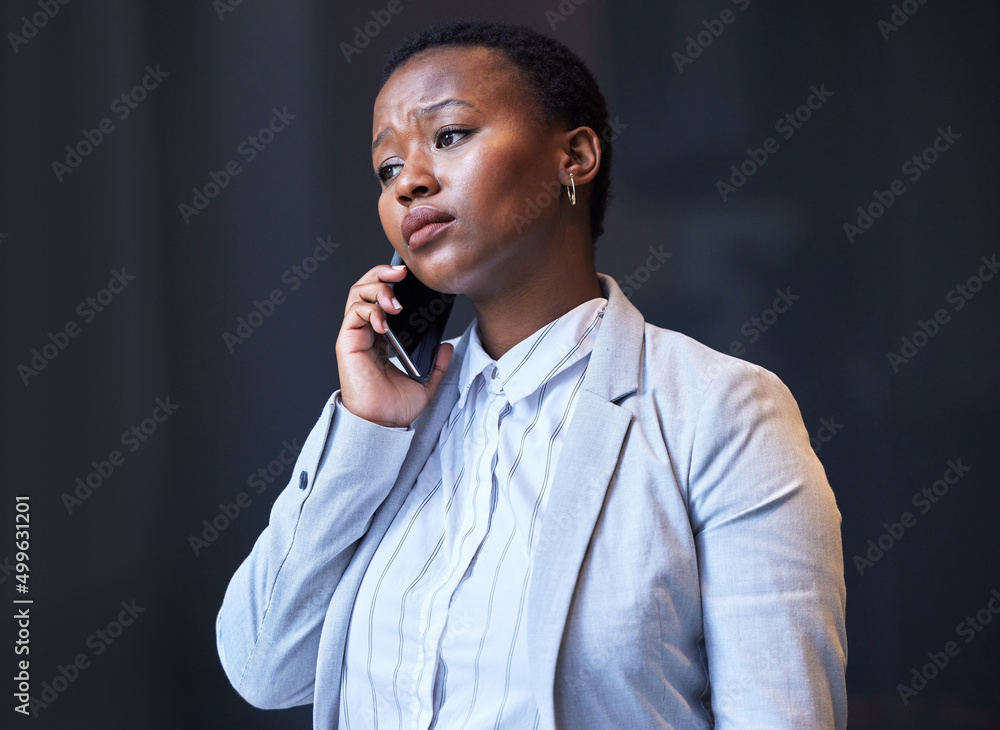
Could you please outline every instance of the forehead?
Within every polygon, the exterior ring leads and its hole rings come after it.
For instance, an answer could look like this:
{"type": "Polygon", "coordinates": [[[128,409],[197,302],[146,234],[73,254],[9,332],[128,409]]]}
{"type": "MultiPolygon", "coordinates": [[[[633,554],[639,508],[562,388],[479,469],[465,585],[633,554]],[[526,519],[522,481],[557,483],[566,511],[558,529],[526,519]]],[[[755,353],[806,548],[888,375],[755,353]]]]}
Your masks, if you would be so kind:
{"type": "Polygon", "coordinates": [[[484,112],[496,112],[512,107],[521,112],[525,104],[534,103],[516,67],[499,52],[481,47],[442,47],[421,52],[409,59],[395,71],[383,87],[376,99],[373,112],[373,135],[388,124],[397,125],[411,118],[416,110],[443,99],[458,98],[471,103],[484,112]]]}

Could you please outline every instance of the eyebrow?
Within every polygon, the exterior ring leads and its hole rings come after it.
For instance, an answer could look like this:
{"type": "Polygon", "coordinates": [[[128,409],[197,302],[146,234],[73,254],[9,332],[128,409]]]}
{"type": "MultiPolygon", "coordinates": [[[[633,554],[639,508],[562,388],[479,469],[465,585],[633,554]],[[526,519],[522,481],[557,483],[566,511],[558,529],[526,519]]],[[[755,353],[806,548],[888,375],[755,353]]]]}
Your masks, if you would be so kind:
{"type": "MultiPolygon", "coordinates": [[[[432,114],[443,108],[454,106],[459,106],[466,107],[478,112],[479,110],[474,105],[467,101],[455,98],[450,98],[416,109],[415,116],[419,118],[432,114]]],[[[378,147],[392,131],[389,127],[381,131],[376,137],[372,145],[372,150],[373,154],[378,147]]]]}

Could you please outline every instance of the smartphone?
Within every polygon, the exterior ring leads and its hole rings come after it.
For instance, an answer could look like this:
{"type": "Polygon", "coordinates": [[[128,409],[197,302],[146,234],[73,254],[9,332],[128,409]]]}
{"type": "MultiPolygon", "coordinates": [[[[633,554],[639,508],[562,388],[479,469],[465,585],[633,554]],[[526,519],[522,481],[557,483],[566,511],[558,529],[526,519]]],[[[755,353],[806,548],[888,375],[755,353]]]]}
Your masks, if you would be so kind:
{"type": "MultiPolygon", "coordinates": [[[[402,307],[399,314],[386,313],[388,329],[384,336],[396,353],[407,375],[418,382],[426,382],[432,371],[437,351],[443,338],[446,325],[457,295],[438,292],[423,284],[408,268],[405,279],[390,285],[402,307]]],[[[399,265],[404,263],[399,253],[395,252],[390,265],[399,265]]]]}

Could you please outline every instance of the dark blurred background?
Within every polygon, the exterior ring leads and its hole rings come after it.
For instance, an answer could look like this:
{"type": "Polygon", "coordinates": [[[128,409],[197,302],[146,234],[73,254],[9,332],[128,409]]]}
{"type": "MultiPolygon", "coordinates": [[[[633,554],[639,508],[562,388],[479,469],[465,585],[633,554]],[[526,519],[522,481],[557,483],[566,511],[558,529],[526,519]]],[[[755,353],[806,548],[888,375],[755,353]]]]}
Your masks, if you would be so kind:
{"type": "MultiPolygon", "coordinates": [[[[564,41],[591,65],[608,98],[615,126],[614,200],[598,250],[598,270],[618,278],[647,319],[777,372],[793,391],[842,509],[848,604],[850,724],[853,728],[1000,728],[1000,613],[1000,552],[997,547],[998,391],[998,134],[1000,130],[1000,11],[995,3],[934,0],[820,3],[757,0],[482,2],[406,0],[383,28],[387,2],[108,2],[5,0],[0,15],[0,268],[3,277],[2,480],[0,562],[2,727],[163,729],[310,727],[310,707],[269,713],[250,708],[230,687],[215,656],[214,621],[228,578],[250,549],[289,474],[279,460],[285,445],[301,444],[337,381],[334,346],[349,285],[392,254],[378,220],[370,157],[371,113],[386,50],[432,20],[469,15],[530,25],[564,41]],[[36,719],[15,714],[15,495],[30,495],[31,671],[36,719]],[[311,260],[320,238],[331,251],[324,261],[311,260]],[[231,505],[241,491],[251,498],[235,517],[231,505]],[[256,308],[279,288],[282,304],[256,308]],[[268,467],[274,483],[247,480],[268,467]],[[238,333],[238,317],[260,325],[238,333]]],[[[472,313],[460,303],[448,336],[462,332],[472,313]]]]}

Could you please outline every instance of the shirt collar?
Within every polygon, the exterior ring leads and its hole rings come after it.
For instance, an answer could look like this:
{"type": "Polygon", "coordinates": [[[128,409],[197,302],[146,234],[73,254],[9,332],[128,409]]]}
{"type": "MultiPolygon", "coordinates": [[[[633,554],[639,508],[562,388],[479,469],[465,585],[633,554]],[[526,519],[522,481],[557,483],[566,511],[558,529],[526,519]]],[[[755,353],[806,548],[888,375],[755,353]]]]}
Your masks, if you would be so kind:
{"type": "Polygon", "coordinates": [[[476,321],[473,325],[468,347],[457,384],[459,389],[458,409],[462,409],[474,383],[481,374],[488,384],[493,378],[493,368],[497,371],[496,379],[511,404],[531,394],[554,375],[591,353],[608,300],[599,296],[583,303],[541,328],[513,347],[497,360],[493,360],[483,348],[476,321]]]}

